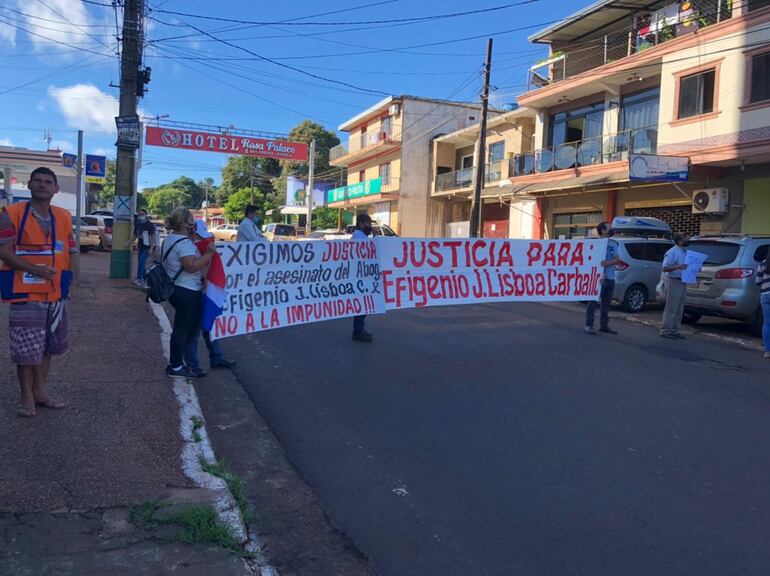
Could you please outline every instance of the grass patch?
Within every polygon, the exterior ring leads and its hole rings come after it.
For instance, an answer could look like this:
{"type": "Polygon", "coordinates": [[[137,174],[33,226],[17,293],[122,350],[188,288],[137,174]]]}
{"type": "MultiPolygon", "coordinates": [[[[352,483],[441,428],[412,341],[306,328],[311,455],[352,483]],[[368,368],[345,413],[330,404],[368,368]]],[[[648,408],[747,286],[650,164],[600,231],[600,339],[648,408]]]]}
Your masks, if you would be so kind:
{"type": "Polygon", "coordinates": [[[193,426],[192,429],[192,435],[194,442],[198,443],[202,441],[202,437],[198,431],[202,428],[204,423],[202,419],[196,416],[192,416],[191,421],[193,426]]]}
{"type": "Polygon", "coordinates": [[[164,504],[158,501],[150,501],[133,506],[129,509],[129,520],[135,525],[141,528],[148,528],[158,526],[159,522],[154,516],[156,512],[165,506],[164,504]]]}
{"type": "Polygon", "coordinates": [[[182,529],[181,540],[186,543],[211,543],[233,551],[240,553],[241,548],[231,529],[219,521],[215,512],[211,507],[194,506],[169,519],[168,522],[177,525],[182,529]]]}
{"type": "Polygon", "coordinates": [[[203,471],[220,478],[224,480],[234,498],[243,518],[244,523],[249,524],[254,518],[253,513],[244,495],[243,480],[237,475],[229,470],[224,460],[219,460],[213,464],[207,463],[202,456],[200,462],[203,471]]]}

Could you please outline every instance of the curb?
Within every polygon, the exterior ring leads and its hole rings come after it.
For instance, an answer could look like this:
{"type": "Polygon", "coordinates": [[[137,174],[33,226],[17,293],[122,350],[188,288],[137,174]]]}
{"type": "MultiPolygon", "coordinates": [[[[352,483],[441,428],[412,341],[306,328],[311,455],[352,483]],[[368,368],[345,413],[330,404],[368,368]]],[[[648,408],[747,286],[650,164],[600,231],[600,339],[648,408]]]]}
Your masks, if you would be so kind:
{"type": "MultiPolygon", "coordinates": [[[[257,535],[246,526],[239,508],[225,481],[204,471],[201,466],[201,459],[212,465],[216,463],[216,457],[205,426],[205,421],[195,388],[186,379],[173,377],[174,391],[180,410],[180,434],[184,442],[181,458],[183,472],[196,486],[212,491],[216,495],[215,510],[220,521],[231,528],[246,552],[252,555],[253,559],[244,559],[247,569],[252,573],[261,576],[279,576],[277,571],[270,565],[257,535]],[[196,430],[200,440],[194,441],[193,419],[203,422],[203,426],[196,430]]],[[[148,300],[152,312],[157,319],[161,330],[160,337],[162,350],[165,357],[169,357],[170,348],[171,324],[163,306],[148,300]]]]}

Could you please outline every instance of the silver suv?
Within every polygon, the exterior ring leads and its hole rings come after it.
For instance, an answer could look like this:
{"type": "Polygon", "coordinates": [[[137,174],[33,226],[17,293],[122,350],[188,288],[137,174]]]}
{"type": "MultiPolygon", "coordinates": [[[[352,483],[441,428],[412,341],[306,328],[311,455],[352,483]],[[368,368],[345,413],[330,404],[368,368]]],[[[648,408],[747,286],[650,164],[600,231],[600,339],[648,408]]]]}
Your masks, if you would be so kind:
{"type": "Polygon", "coordinates": [[[616,282],[614,290],[613,299],[619,301],[624,310],[633,313],[641,312],[645,307],[647,303],[656,301],[656,286],[660,278],[664,254],[673,246],[673,240],[664,238],[626,237],[616,236],[612,239],[617,242],[619,248],[618,253],[621,262],[616,266],[616,282]]]}
{"type": "Polygon", "coordinates": [[[685,305],[684,322],[695,323],[704,315],[718,316],[745,322],[752,334],[761,335],[763,319],[760,303],[760,292],[755,280],[755,272],[758,265],[767,255],[770,244],[770,235],[729,235],[724,234],[717,236],[705,236],[693,238],[688,249],[706,254],[707,258],[695,284],[687,287],[685,305]]]}

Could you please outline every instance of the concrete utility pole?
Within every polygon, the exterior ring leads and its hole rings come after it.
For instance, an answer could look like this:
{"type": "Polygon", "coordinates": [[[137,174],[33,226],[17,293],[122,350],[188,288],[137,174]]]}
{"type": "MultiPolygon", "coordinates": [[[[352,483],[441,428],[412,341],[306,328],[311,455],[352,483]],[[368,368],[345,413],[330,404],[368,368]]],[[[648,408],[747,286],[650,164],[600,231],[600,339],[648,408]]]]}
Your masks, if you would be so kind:
{"type": "MultiPolygon", "coordinates": [[[[136,150],[118,147],[116,165],[113,235],[110,270],[110,278],[128,278],[130,274],[131,251],[133,236],[133,215],[131,211],[136,184],[136,150]]],[[[121,117],[136,116],[139,89],[142,46],[140,38],[140,28],[143,5],[143,0],[125,0],[122,34],[122,50],[119,113],[121,117]]]]}
{"type": "Polygon", "coordinates": [[[471,208],[470,229],[470,237],[479,237],[481,224],[481,192],[484,184],[486,165],[485,159],[486,151],[486,138],[489,96],[489,89],[491,66],[493,39],[489,37],[488,44],[482,100],[480,127],[480,133],[476,158],[476,174],[474,180],[474,194],[471,208]]]}
{"type": "Polygon", "coordinates": [[[307,188],[306,195],[306,200],[307,210],[305,235],[308,236],[311,232],[311,227],[313,204],[314,177],[315,167],[315,155],[316,142],[314,138],[310,143],[309,152],[309,167],[307,188]]]}

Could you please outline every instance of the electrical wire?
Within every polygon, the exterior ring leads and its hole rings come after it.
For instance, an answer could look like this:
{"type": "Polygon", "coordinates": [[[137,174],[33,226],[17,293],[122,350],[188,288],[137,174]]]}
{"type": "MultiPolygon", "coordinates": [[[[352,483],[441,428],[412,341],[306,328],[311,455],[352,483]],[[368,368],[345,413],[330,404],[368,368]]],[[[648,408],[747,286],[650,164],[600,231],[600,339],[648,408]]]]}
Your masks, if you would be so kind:
{"type": "Polygon", "coordinates": [[[114,55],[110,55],[73,44],[48,37],[44,35],[33,32],[25,28],[8,21],[0,14],[0,22],[27,33],[32,36],[39,37],[51,42],[69,47],[81,51],[104,56],[115,57],[114,55]]]}
{"type": "Polygon", "coordinates": [[[114,50],[114,47],[111,47],[95,36],[87,32],[82,28],[78,25],[74,23],[65,16],[56,10],[52,8],[42,0],[37,1],[44,6],[49,10],[58,16],[62,18],[68,23],[85,33],[91,38],[109,50],[114,50]]]}

